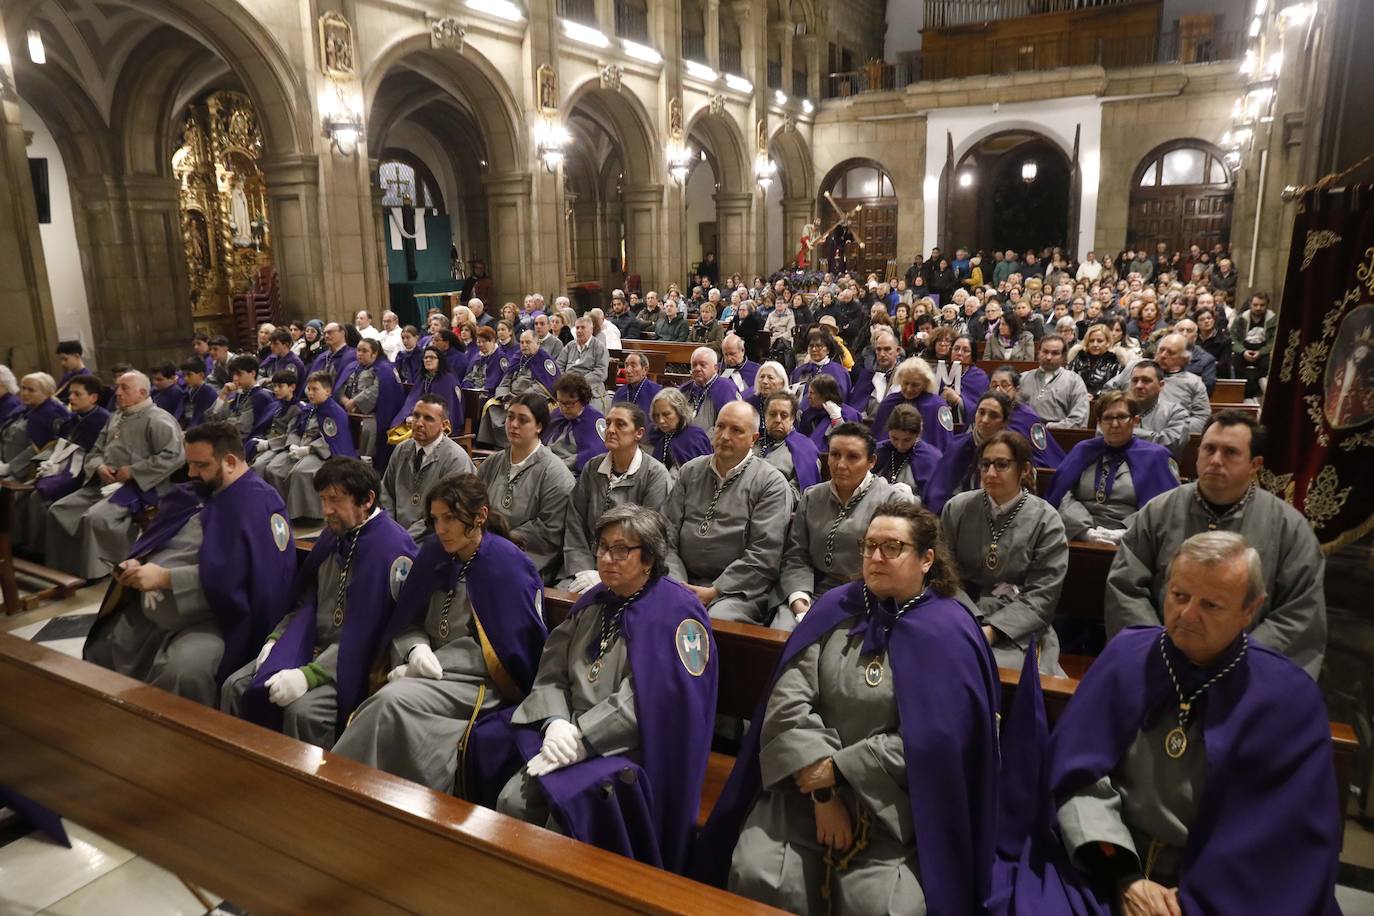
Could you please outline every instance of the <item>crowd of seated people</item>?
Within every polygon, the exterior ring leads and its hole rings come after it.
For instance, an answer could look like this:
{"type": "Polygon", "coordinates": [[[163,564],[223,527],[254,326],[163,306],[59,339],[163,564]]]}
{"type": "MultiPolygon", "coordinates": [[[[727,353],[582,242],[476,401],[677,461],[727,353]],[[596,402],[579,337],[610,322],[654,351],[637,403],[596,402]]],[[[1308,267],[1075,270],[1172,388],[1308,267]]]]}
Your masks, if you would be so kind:
{"type": "Polygon", "coordinates": [[[1167,306],[1199,296],[1196,283],[1114,281],[1109,265],[1074,275],[1056,252],[1025,278],[1001,256],[981,261],[987,287],[961,287],[944,309],[911,300],[911,279],[867,286],[844,274],[798,301],[785,280],[631,296],[571,318],[536,294],[491,313],[479,302],[428,315],[425,334],[385,313],[382,334],[361,311],[353,324],[309,321],[259,333],[260,352],[232,354],[223,338],[198,336],[185,360],[100,378],[85,366],[79,343],[59,346],[64,378],[0,368],[0,475],[17,487],[16,542],[47,564],[109,587],[86,659],[422,784],[795,912],[936,912],[1057,911],[1030,888],[1055,889],[1131,913],[1229,911],[1281,887],[1286,912],[1322,910],[1331,896],[1340,831],[1319,675],[1326,643],[1322,553],[1300,513],[1257,486],[1266,432],[1248,411],[1215,409],[1193,430],[1192,404],[1198,309],[1165,307],[1156,330],[1130,306],[1163,283],[1167,306]],[[1063,675],[1055,609],[1072,580],[1071,543],[1081,539],[1117,550],[1101,603],[1108,642],[1048,745],[1044,786],[1012,795],[1032,824],[1047,804],[1058,820],[1010,839],[994,831],[1004,787],[1016,776],[999,730],[999,667],[1063,675]],[[712,620],[790,632],[762,708],[700,837],[695,825],[715,723],[719,663],[712,620]],[[651,378],[649,328],[670,328],[691,314],[689,373],[651,378]],[[1006,335],[1031,337],[1036,369],[979,372],[972,354],[1006,335]],[[587,807],[628,766],[643,790],[617,792],[613,816],[587,807]],[[1284,812],[1262,828],[1216,785],[1233,779],[1244,802],[1284,812]],[[577,596],[569,615],[549,629],[544,589],[556,586],[577,596]],[[1081,353],[1048,326],[1061,303],[1084,332],[1081,353]],[[1200,432],[1194,480],[1181,479],[1176,444],[1200,432]],[[1217,874],[1217,837],[1246,851],[1247,865],[1217,874]],[[1132,348],[1108,324],[1119,307],[1145,341],[1132,348]],[[1236,746],[1230,714],[1268,725],[1236,746]],[[1028,856],[1056,881],[1016,882],[1028,856]],[[301,562],[297,533],[323,523],[301,562]],[[1066,451],[1053,438],[1064,430],[1089,433],[1066,451]],[[783,301],[788,331],[767,326],[783,301]]]}

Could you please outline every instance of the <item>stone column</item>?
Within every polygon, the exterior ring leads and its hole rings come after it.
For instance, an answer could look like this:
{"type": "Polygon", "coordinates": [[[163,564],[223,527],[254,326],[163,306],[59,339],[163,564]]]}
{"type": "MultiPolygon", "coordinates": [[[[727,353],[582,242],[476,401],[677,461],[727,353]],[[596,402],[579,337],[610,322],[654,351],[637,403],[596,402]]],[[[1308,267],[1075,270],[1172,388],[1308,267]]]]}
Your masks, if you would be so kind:
{"type": "Polygon", "coordinates": [[[817,35],[812,32],[802,36],[801,40],[807,71],[807,87],[808,98],[815,104],[819,103],[821,96],[821,82],[824,63],[819,52],[820,42],[817,35]]]}
{"type": "Polygon", "coordinates": [[[92,330],[98,345],[98,359],[104,367],[120,361],[143,367],[157,360],[184,355],[193,326],[184,248],[181,235],[177,180],[169,177],[96,175],[73,179],[74,209],[87,272],[92,330]]]}
{"type": "Polygon", "coordinates": [[[719,70],[720,66],[720,0],[706,0],[705,19],[705,51],[708,65],[714,69],[719,70]]]}
{"type": "Polygon", "coordinates": [[[791,27],[789,23],[783,22],[772,22],[768,28],[769,40],[778,42],[780,49],[780,84],[783,92],[790,96],[792,92],[791,76],[793,61],[791,27]]]}
{"type": "Polygon", "coordinates": [[[666,260],[666,229],[664,217],[664,185],[654,184],[624,188],[622,198],[627,250],[628,273],[640,273],[644,290],[662,288],[676,276],[670,273],[666,260]]]}
{"type": "MultiPolygon", "coordinates": [[[[0,361],[6,362],[19,375],[40,368],[55,369],[56,326],[30,173],[17,95],[13,93],[14,72],[7,56],[0,56],[0,313],[4,320],[4,333],[0,335],[0,361]]],[[[0,47],[7,46],[4,23],[0,20],[0,47]]],[[[81,270],[80,265],[60,265],[58,269],[81,270]]]]}
{"type": "Polygon", "coordinates": [[[616,35],[616,28],[614,0],[595,0],[595,8],[600,30],[606,35],[612,37],[616,35]]]}
{"type": "Polygon", "coordinates": [[[722,193],[715,194],[717,214],[717,238],[718,256],[722,277],[736,272],[747,275],[755,269],[757,258],[755,254],[756,242],[758,234],[754,219],[754,194],[749,192],[741,193],[722,193]]]}
{"type": "MultiPolygon", "coordinates": [[[[549,276],[535,276],[531,239],[533,203],[532,190],[534,176],[530,173],[518,173],[484,178],[488,208],[488,225],[491,262],[488,266],[498,300],[520,302],[524,294],[537,289],[549,297],[558,295],[563,283],[561,265],[554,271],[542,271],[549,276]]],[[[558,228],[548,227],[556,236],[558,228]]],[[[557,223],[563,222],[560,213],[557,223]]]]}
{"type": "Polygon", "coordinates": [[[755,89],[766,88],[766,55],[763,51],[764,40],[759,18],[753,16],[753,5],[751,0],[730,0],[730,8],[740,29],[741,51],[740,71],[755,84],[755,89]],[[761,60],[765,61],[762,68],[762,78],[758,77],[761,60]]]}
{"type": "Polygon", "coordinates": [[[289,155],[266,159],[260,164],[267,187],[274,259],[278,272],[281,306],[285,316],[299,317],[343,318],[343,312],[327,299],[324,277],[319,200],[319,159],[313,155],[289,155]]]}

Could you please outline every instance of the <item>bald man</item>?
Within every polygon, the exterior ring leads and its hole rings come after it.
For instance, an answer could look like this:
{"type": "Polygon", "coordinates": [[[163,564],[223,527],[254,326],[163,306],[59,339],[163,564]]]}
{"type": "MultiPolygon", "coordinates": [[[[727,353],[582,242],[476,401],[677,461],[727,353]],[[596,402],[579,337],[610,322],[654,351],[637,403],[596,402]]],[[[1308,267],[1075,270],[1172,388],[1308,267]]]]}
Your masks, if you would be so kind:
{"type": "Polygon", "coordinates": [[[108,575],[111,564],[126,559],[138,534],[133,514],[158,505],[160,494],[171,488],[170,476],[184,463],[183,433],[175,418],[151,402],[149,377],[140,372],[126,372],[115,381],[116,409],[83,462],[81,489],[55,502],[50,509],[45,535],[47,565],[89,580],[108,575]]]}

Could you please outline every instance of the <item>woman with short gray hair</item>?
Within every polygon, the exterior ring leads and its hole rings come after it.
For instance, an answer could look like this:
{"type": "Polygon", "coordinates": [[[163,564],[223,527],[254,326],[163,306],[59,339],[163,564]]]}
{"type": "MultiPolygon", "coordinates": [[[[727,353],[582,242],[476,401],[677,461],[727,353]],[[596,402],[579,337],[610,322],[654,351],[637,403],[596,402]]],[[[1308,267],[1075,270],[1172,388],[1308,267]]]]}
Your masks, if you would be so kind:
{"type": "Polygon", "coordinates": [[[666,574],[667,522],[658,511],[631,504],[610,509],[597,524],[594,551],[600,583],[579,598],[566,619],[548,635],[532,690],[511,717],[514,743],[527,763],[503,788],[496,807],[503,813],[557,829],[597,846],[678,872],[685,868],[707,763],[715,711],[717,666],[708,613],[692,591],[666,574]],[[601,787],[611,777],[644,788],[605,796],[601,787]],[[657,826],[656,836],[629,825],[646,823],[657,826]]]}
{"type": "Polygon", "coordinates": [[[676,483],[681,467],[693,458],[712,454],[713,447],[710,439],[705,431],[691,423],[691,411],[685,395],[677,388],[665,388],[655,396],[651,405],[650,417],[652,425],[643,447],[653,457],[668,469],[672,481],[676,483]]]}
{"type": "Polygon", "coordinates": [[[12,417],[23,410],[23,405],[18,396],[19,386],[13,371],[7,366],[0,364],[0,425],[4,424],[12,417]]]}
{"type": "Polygon", "coordinates": [[[18,387],[18,399],[22,408],[0,422],[0,477],[8,477],[19,480],[28,480],[36,473],[39,461],[57,439],[60,431],[69,416],[67,408],[54,398],[56,383],[52,376],[44,372],[35,372],[24,376],[18,387]]]}

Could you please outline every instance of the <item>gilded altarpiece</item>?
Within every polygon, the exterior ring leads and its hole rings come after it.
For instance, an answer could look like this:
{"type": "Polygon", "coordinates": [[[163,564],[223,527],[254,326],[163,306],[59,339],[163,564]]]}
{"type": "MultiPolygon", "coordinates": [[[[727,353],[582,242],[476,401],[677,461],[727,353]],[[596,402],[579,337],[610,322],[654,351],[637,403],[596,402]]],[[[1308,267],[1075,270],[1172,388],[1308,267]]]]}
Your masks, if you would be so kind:
{"type": "Polygon", "coordinates": [[[234,334],[232,298],[251,289],[261,270],[273,261],[266,186],[259,165],[264,145],[251,99],[237,92],[218,91],[189,106],[182,125],[180,146],[172,157],[172,169],[180,184],[180,209],[182,234],[195,327],[214,333],[234,334]]]}

